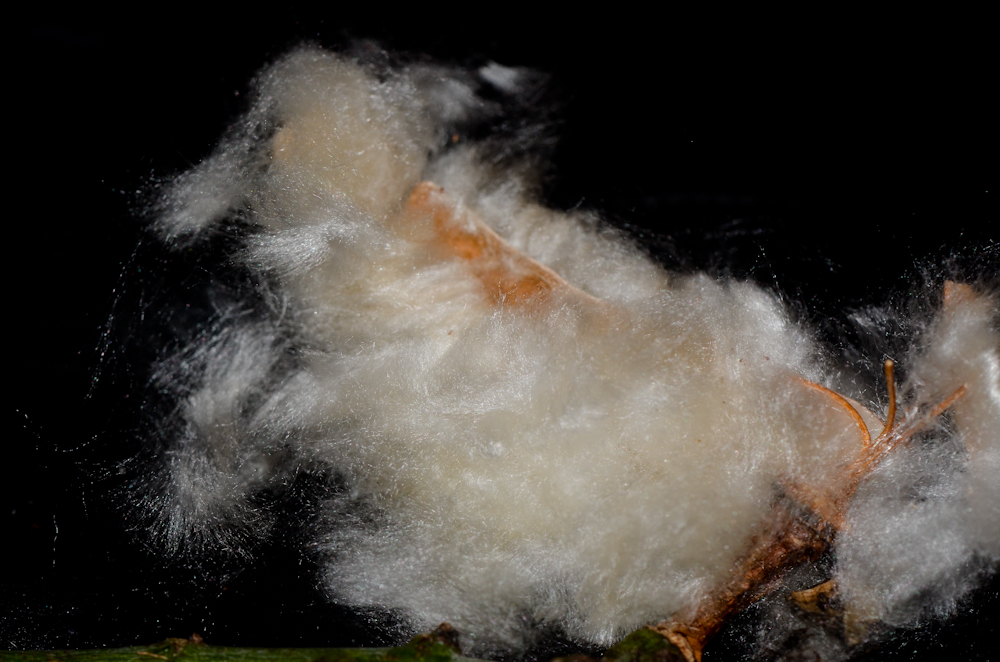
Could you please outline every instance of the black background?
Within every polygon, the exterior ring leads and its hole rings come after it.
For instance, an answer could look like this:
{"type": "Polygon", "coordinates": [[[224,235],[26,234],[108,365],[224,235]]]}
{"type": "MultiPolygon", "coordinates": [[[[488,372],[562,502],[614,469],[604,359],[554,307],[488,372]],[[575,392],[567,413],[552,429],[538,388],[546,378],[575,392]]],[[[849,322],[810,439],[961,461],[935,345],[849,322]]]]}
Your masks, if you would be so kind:
{"type": "MultiPolygon", "coordinates": [[[[472,66],[492,61],[548,72],[559,140],[545,196],[552,206],[597,208],[671,269],[705,268],[775,287],[824,329],[838,329],[849,308],[904,295],[926,267],[954,255],[973,276],[997,273],[995,68],[984,16],[773,15],[603,14],[554,17],[506,7],[455,11],[425,7],[402,13],[374,6],[370,11],[332,8],[323,15],[280,10],[233,19],[163,8],[138,15],[70,15],[42,10],[11,20],[6,78],[7,144],[6,217],[12,346],[0,495],[0,548],[10,554],[0,569],[0,648],[112,647],[201,632],[210,643],[238,645],[342,645],[388,643],[394,636],[387,614],[354,614],[326,602],[316,586],[315,564],[294,532],[310,516],[306,483],[270,542],[255,550],[254,562],[197,565],[165,560],[131,533],[116,464],[130,455],[139,426],[146,365],[141,351],[121,352],[121,335],[102,335],[116,302],[157,260],[133,257],[143,235],[140,211],[150,176],[166,177],[200,161],[243,107],[248,81],[260,66],[305,39],[336,47],[364,37],[387,47],[472,66]]],[[[936,660],[942,652],[983,660],[997,650],[999,587],[995,579],[952,621],[900,634],[872,657],[936,660]]],[[[731,632],[705,658],[738,659],[747,650],[731,632]]]]}

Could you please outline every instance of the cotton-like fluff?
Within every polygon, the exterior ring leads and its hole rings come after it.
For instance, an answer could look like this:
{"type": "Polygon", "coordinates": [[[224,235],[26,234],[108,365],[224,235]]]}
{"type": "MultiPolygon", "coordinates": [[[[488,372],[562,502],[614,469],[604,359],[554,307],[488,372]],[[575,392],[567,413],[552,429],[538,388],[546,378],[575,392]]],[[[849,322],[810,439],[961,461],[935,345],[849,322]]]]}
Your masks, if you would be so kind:
{"type": "Polygon", "coordinates": [[[1000,350],[997,302],[965,286],[950,285],[945,291],[943,307],[907,358],[913,369],[907,384],[913,404],[932,403],[965,384],[970,391],[951,408],[951,420],[943,420],[917,443],[897,454],[857,495],[850,522],[838,546],[841,583],[854,619],[904,625],[928,614],[945,615],[953,611],[962,598],[1000,558],[1000,350]]]}
{"type": "MultiPolygon", "coordinates": [[[[455,128],[497,112],[500,106],[477,97],[477,88],[492,84],[497,94],[516,94],[524,73],[493,64],[477,73],[429,65],[379,66],[304,47],[266,68],[256,80],[256,103],[214,154],[175,182],[158,202],[157,230],[170,246],[196,247],[215,225],[237,219],[250,224],[239,258],[273,306],[250,312],[250,302],[227,305],[208,332],[160,363],[155,378],[178,402],[164,465],[151,480],[146,504],[167,546],[235,545],[246,536],[266,534],[269,520],[252,498],[306,467],[345,485],[324,506],[325,520],[313,536],[328,561],[323,579],[335,601],[394,610],[417,631],[450,621],[470,651],[518,649],[543,625],[599,646],[691,606],[726,581],[773,506],[775,484],[825,485],[855,457],[858,427],[835,402],[801,381],[833,383],[843,377],[823,371],[820,348],[774,295],[751,284],[697,276],[674,277],[586,212],[556,212],[532,201],[533,182],[492,158],[498,145],[453,144],[455,128]]],[[[941,576],[970,577],[963,565],[970,555],[996,559],[1000,410],[995,299],[971,291],[933,325],[913,359],[910,399],[931,400],[957,383],[969,383],[970,394],[953,413],[955,434],[981,462],[945,461],[947,492],[911,517],[897,493],[909,454],[865,485],[840,563],[845,595],[857,613],[882,618],[941,576]],[[908,531],[926,525],[951,527],[953,548],[930,542],[941,558],[921,564],[918,576],[886,570],[908,531]]],[[[876,416],[863,411],[870,428],[880,430],[876,416]]]]}

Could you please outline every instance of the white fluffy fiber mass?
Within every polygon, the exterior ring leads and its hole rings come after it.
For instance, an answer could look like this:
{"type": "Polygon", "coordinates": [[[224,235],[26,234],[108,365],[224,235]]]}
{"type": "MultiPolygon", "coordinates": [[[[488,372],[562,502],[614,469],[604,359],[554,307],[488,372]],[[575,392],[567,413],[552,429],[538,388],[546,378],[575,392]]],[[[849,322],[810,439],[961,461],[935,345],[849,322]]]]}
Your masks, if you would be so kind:
{"type": "MultiPolygon", "coordinates": [[[[157,229],[169,245],[195,250],[213,226],[238,216],[253,225],[238,260],[257,277],[273,310],[251,315],[237,305],[221,311],[212,330],[159,364],[158,382],[177,393],[179,423],[150,506],[169,545],[227,544],[268,527],[252,496],[303,468],[324,470],[348,487],[331,496],[316,540],[328,560],[324,580],[333,598],[346,604],[392,609],[419,631],[450,621],[473,650],[519,648],[538,625],[555,626],[580,641],[608,645],[634,628],[666,618],[726,580],[773,503],[774,485],[785,479],[819,486],[854,457],[858,430],[828,398],[801,386],[796,377],[829,384],[846,381],[826,368],[810,331],[793,321],[776,296],[752,284],[672,275],[585,212],[559,212],[533,202],[534,183],[489,163],[475,144],[449,145],[453,126],[497,111],[475,93],[478,84],[516,95],[522,73],[493,64],[477,73],[428,65],[378,67],[313,48],[301,48],[262,71],[256,81],[256,103],[211,157],[177,179],[160,201],[157,229]],[[514,247],[595,298],[555,294],[537,305],[518,305],[489,294],[463,259],[437,251],[417,219],[402,210],[412,189],[431,180],[514,247]]],[[[866,618],[909,619],[917,598],[944,612],[969,588],[973,571],[1000,556],[1000,373],[996,300],[982,293],[935,320],[908,357],[910,381],[901,388],[910,403],[932,402],[964,382],[971,390],[933,440],[909,447],[862,487],[836,551],[845,600],[866,618]]]]}

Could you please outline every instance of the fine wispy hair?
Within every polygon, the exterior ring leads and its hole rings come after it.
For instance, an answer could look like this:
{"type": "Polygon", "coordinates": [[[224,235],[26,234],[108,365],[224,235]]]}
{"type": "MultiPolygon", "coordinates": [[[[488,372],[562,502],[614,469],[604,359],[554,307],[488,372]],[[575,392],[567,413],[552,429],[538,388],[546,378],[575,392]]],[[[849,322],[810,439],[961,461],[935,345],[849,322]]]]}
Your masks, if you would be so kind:
{"type": "Polygon", "coordinates": [[[303,471],[322,476],[332,485],[304,537],[323,560],[322,580],[331,600],[396,613],[412,631],[452,622],[469,652],[498,655],[525,649],[540,631],[555,630],[586,645],[608,646],[628,632],[689,609],[726,583],[775,505],[775,485],[831,486],[859,449],[858,430],[829,389],[849,395],[874,439],[891,404],[874,385],[887,355],[902,367],[900,420],[909,425],[959,388],[966,393],[858,487],[832,551],[849,637],[814,636],[816,653],[834,660],[887,624],[904,627],[927,614],[948,615],[1000,559],[1000,339],[996,282],[954,283],[946,306],[940,269],[910,309],[890,305],[856,312],[856,372],[844,372],[812,328],[774,292],[742,280],[669,273],[589,210],[558,211],[538,202],[551,125],[529,121],[543,77],[492,63],[477,69],[401,60],[365,46],[343,56],[305,45],[276,60],[255,78],[253,102],[213,154],[161,190],[152,208],[154,233],[171,251],[198,252],[220,233],[230,233],[228,262],[206,278],[212,313],[160,353],[150,383],[164,401],[149,442],[158,449],[136,490],[143,520],[167,553],[245,553],[281,515],[259,497],[289,485],[303,471]],[[905,347],[884,344],[886,327],[908,329],[905,347]]]}

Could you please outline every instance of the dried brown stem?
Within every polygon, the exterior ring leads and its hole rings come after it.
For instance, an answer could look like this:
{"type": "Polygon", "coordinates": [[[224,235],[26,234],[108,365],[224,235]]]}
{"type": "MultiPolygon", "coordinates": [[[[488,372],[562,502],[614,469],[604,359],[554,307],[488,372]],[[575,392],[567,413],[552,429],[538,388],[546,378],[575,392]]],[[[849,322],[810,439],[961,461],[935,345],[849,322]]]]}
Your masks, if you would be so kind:
{"type": "Polygon", "coordinates": [[[884,369],[887,387],[889,403],[886,421],[882,432],[879,436],[879,439],[889,434],[894,426],[897,405],[896,404],[896,395],[894,373],[894,363],[891,359],[887,359],[884,363],[884,369]]]}
{"type": "Polygon", "coordinates": [[[881,463],[891,452],[905,444],[915,435],[924,429],[968,392],[968,387],[964,384],[935,406],[925,415],[906,427],[898,426],[888,431],[884,437],[880,435],[878,442],[868,449],[864,449],[844,472],[838,500],[840,509],[845,510],[848,503],[860,485],[881,463]]]}
{"type": "Polygon", "coordinates": [[[807,387],[824,393],[851,415],[862,436],[861,448],[857,457],[837,479],[827,486],[803,487],[790,482],[781,486],[782,494],[771,514],[762,526],[762,532],[738,566],[731,582],[708,596],[697,606],[651,628],[663,635],[678,647],[689,662],[700,662],[703,648],[732,616],[777,588],[788,571],[802,563],[817,559],[831,547],[839,530],[844,528],[847,509],[851,499],[861,484],[893,450],[903,445],[964,395],[968,389],[964,385],[940,402],[916,422],[903,428],[895,426],[895,400],[894,363],[886,361],[885,368],[890,404],[886,423],[880,436],[872,444],[867,427],[857,410],[843,397],[818,384],[800,380],[807,387]]]}
{"type": "Polygon", "coordinates": [[[818,391],[826,395],[849,414],[858,427],[862,437],[862,445],[865,449],[871,445],[871,436],[866,424],[858,411],[847,399],[828,388],[817,383],[806,380],[802,378],[797,378],[799,382],[808,388],[818,391]]]}
{"type": "Polygon", "coordinates": [[[651,627],[677,646],[690,662],[700,661],[703,648],[731,617],[777,588],[786,572],[804,562],[817,559],[824,554],[833,540],[836,530],[808,507],[795,501],[785,493],[764,527],[762,535],[754,542],[749,553],[739,565],[734,581],[711,595],[694,609],[651,627]]]}
{"type": "Polygon", "coordinates": [[[415,187],[407,200],[405,212],[409,221],[418,225],[428,223],[431,231],[430,242],[437,250],[466,262],[476,279],[480,281],[486,295],[507,306],[517,306],[543,302],[556,292],[594,308],[606,308],[606,303],[574,287],[553,271],[510,245],[473,213],[465,208],[443,188],[426,180],[415,187]]]}

